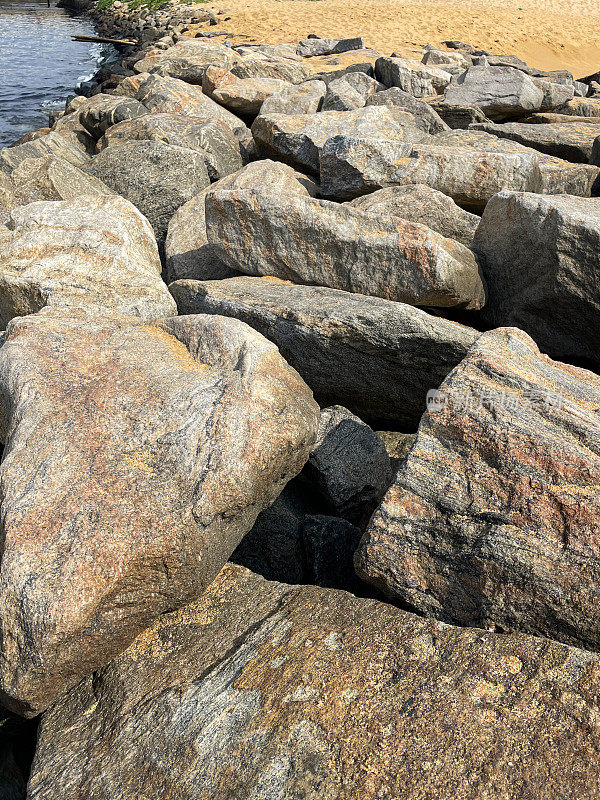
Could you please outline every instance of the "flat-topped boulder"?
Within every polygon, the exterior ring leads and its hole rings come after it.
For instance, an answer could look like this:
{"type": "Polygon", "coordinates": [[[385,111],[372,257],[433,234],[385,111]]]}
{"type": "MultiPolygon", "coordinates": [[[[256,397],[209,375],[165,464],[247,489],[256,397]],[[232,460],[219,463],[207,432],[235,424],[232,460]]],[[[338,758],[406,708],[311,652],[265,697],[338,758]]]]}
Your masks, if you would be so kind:
{"type": "Polygon", "coordinates": [[[262,77],[239,78],[232,73],[225,69],[210,65],[206,70],[202,84],[203,91],[212,99],[234,112],[253,116],[258,114],[264,101],[271,96],[287,88],[289,82],[274,78],[262,77]]]}
{"type": "Polygon", "coordinates": [[[203,599],[181,611],[163,617],[116,660],[61,699],[42,719],[29,791],[30,800],[65,800],[76,796],[107,800],[160,796],[166,800],[218,800],[272,796],[275,790],[281,798],[396,797],[412,800],[428,797],[462,797],[480,800],[494,796],[552,799],[566,793],[593,798],[598,778],[591,766],[600,743],[595,697],[600,689],[598,656],[539,638],[449,627],[380,602],[313,586],[294,587],[268,581],[240,567],[227,565],[203,599]]]}
{"type": "Polygon", "coordinates": [[[299,56],[308,57],[323,56],[364,49],[365,43],[362,37],[347,38],[343,39],[323,38],[317,36],[313,36],[299,42],[296,48],[296,52],[299,56]]]}
{"type": "Polygon", "coordinates": [[[207,238],[218,258],[231,268],[249,275],[272,276],[301,283],[314,284],[422,306],[480,309],[485,302],[485,289],[477,262],[472,252],[462,244],[443,237],[426,226],[386,214],[379,214],[297,194],[289,194],[243,189],[215,189],[207,193],[205,204],[207,238]]]}
{"type": "Polygon", "coordinates": [[[12,210],[9,222],[10,229],[0,230],[0,324],[3,329],[13,317],[36,313],[45,306],[68,308],[79,306],[103,308],[151,319],[174,314],[174,304],[161,277],[161,266],[156,242],[150,224],[131,203],[120,196],[79,196],[69,201],[55,202],[37,202],[12,210]]]}
{"type": "Polygon", "coordinates": [[[85,152],[59,133],[52,131],[50,133],[19,145],[0,149],[0,171],[8,175],[26,159],[44,158],[50,155],[61,159],[79,167],[85,166],[89,161],[89,157],[85,152]]]}
{"type": "Polygon", "coordinates": [[[538,150],[549,155],[569,161],[586,164],[590,162],[594,140],[600,135],[600,117],[597,125],[574,122],[568,125],[558,123],[536,124],[510,123],[497,124],[489,123],[475,123],[470,129],[484,131],[499,137],[508,139],[538,150]]]}
{"type": "Polygon", "coordinates": [[[133,68],[136,73],[156,72],[160,74],[182,80],[190,84],[202,84],[202,80],[207,67],[214,66],[229,69],[242,59],[233,49],[225,46],[221,43],[202,40],[186,39],[165,50],[155,50],[150,52],[134,64],[133,68]]]}
{"type": "Polygon", "coordinates": [[[44,157],[24,159],[11,173],[10,182],[17,205],[23,205],[42,200],[70,200],[83,195],[110,195],[115,193],[106,184],[67,161],[53,156],[49,155],[44,157]]]}
{"type": "Polygon", "coordinates": [[[532,339],[515,327],[484,333],[441,385],[420,424],[416,440],[370,524],[355,558],[359,575],[419,611],[448,622],[523,631],[596,650],[600,648],[600,560],[598,556],[598,486],[600,479],[600,377],[590,372],[542,356],[532,339]]]}
{"type": "Polygon", "coordinates": [[[393,87],[383,91],[379,91],[367,98],[366,103],[367,106],[378,106],[397,107],[404,108],[416,117],[422,120],[425,124],[426,131],[433,134],[446,130],[448,127],[431,104],[419,99],[397,87],[393,87]]]}
{"type": "Polygon", "coordinates": [[[10,708],[28,716],[41,712],[63,691],[116,656],[161,614],[190,602],[206,589],[261,511],[272,503],[286,483],[303,467],[316,435],[319,410],[308,387],[265,338],[239,321],[212,316],[175,317],[156,324],[118,315],[51,309],[10,323],[0,354],[0,389],[3,398],[0,430],[5,446],[0,482],[3,499],[3,556],[0,571],[0,697],[10,708]]]}
{"type": "Polygon", "coordinates": [[[417,98],[427,97],[442,93],[451,81],[452,75],[440,67],[425,65],[416,61],[395,57],[382,57],[376,60],[375,69],[376,78],[388,88],[397,87],[417,98]]]}
{"type": "Polygon", "coordinates": [[[570,196],[549,196],[503,191],[493,198],[486,208],[473,245],[483,258],[482,263],[489,286],[488,305],[484,313],[491,325],[514,325],[528,332],[542,349],[555,357],[570,360],[582,359],[595,365],[600,364],[600,298],[597,287],[598,249],[600,245],[600,198],[578,198],[570,196]]]}
{"type": "Polygon", "coordinates": [[[503,120],[521,116],[541,109],[544,97],[544,93],[529,76],[519,70],[508,66],[471,66],[465,72],[454,78],[445,91],[444,102],[453,105],[479,107],[491,120],[503,120]]]}
{"type": "Polygon", "coordinates": [[[276,344],[284,357],[298,371],[313,390],[321,405],[343,405],[364,419],[415,428],[426,407],[426,395],[429,389],[437,387],[464,356],[469,346],[480,335],[474,329],[445,320],[408,305],[316,286],[299,286],[271,278],[240,277],[219,281],[179,281],[169,286],[181,314],[209,313],[234,317],[246,322],[276,344]]]}
{"type": "Polygon", "coordinates": [[[263,115],[276,114],[313,114],[321,110],[321,106],[326,93],[326,84],[320,80],[312,80],[299,84],[287,85],[282,89],[265,99],[260,109],[263,115]]]}

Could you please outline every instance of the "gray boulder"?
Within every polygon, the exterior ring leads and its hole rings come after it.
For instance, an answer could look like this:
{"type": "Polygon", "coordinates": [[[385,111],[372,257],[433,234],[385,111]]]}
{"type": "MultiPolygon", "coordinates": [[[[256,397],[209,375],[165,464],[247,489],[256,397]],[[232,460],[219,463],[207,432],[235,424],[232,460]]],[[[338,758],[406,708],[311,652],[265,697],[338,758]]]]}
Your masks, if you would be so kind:
{"type": "Polygon", "coordinates": [[[82,126],[96,139],[100,138],[108,128],[116,124],[139,117],[147,113],[145,106],[136,99],[104,94],[99,94],[87,99],[85,104],[80,105],[76,113],[82,126]]]}
{"type": "Polygon", "coordinates": [[[295,115],[316,113],[321,110],[321,106],[326,92],[326,84],[319,80],[312,80],[296,85],[289,85],[277,93],[273,94],[264,101],[261,107],[261,114],[265,115],[276,114],[288,114],[295,115]]]}
{"type": "Polygon", "coordinates": [[[425,123],[425,128],[427,132],[434,134],[441,131],[446,130],[448,126],[432,106],[397,87],[393,87],[384,91],[379,91],[368,98],[366,102],[366,106],[377,106],[398,107],[403,108],[425,123]]]}
{"type": "Polygon", "coordinates": [[[191,149],[168,144],[161,141],[126,141],[107,148],[93,158],[86,168],[86,172],[99,178],[115,191],[132,202],[150,222],[158,240],[165,237],[170,219],[178,208],[208,186],[210,182],[203,154],[191,149]]]}
{"type": "Polygon", "coordinates": [[[89,156],[78,147],[57,132],[51,132],[45,135],[25,143],[11,147],[0,149],[0,172],[9,175],[20,163],[26,159],[44,158],[50,155],[68,162],[80,168],[84,167],[89,161],[89,156]]]}
{"type": "Polygon", "coordinates": [[[483,111],[475,106],[469,106],[450,104],[445,102],[443,98],[435,98],[427,101],[446,125],[452,129],[468,129],[472,123],[485,122],[489,121],[483,111]]]}
{"type": "Polygon", "coordinates": [[[478,107],[492,120],[503,120],[540,110],[545,95],[529,76],[519,70],[509,67],[473,66],[451,82],[445,91],[444,102],[453,105],[478,107]]]}
{"type": "Polygon", "coordinates": [[[231,68],[231,72],[239,78],[270,78],[295,83],[299,83],[310,78],[310,73],[297,58],[283,58],[257,53],[252,57],[245,57],[239,61],[231,68]]]}
{"type": "Polygon", "coordinates": [[[258,114],[264,101],[271,96],[283,90],[288,86],[288,82],[280,79],[265,77],[240,78],[227,70],[211,66],[206,69],[202,84],[203,92],[221,105],[236,113],[253,116],[258,114]]]}
{"type": "Polygon", "coordinates": [[[349,51],[360,50],[365,48],[364,38],[360,37],[341,39],[324,39],[315,36],[299,42],[296,49],[298,55],[303,57],[322,56],[341,53],[349,51]]]}
{"type": "Polygon", "coordinates": [[[108,186],[98,179],[86,173],[69,162],[49,155],[44,157],[24,159],[12,172],[10,179],[15,205],[23,205],[42,200],[71,200],[82,195],[110,195],[114,193],[108,186]]]}
{"type": "Polygon", "coordinates": [[[343,405],[367,421],[384,421],[388,424],[416,427],[424,411],[427,391],[438,386],[451,369],[463,358],[468,347],[479,335],[475,330],[428,314],[414,307],[385,300],[318,287],[292,285],[278,280],[241,277],[223,281],[179,281],[169,286],[181,314],[208,313],[235,317],[248,323],[276,344],[284,357],[305,379],[322,405],[343,405]]]}
{"type": "Polygon", "coordinates": [[[206,68],[210,66],[216,66],[229,69],[242,59],[232,48],[227,47],[220,43],[195,39],[186,39],[165,50],[156,50],[149,53],[135,63],[133,69],[139,73],[155,72],[181,80],[191,84],[201,84],[206,68]]]}
{"type": "Polygon", "coordinates": [[[315,284],[417,305],[479,309],[485,303],[485,291],[475,257],[464,245],[441,236],[425,226],[394,217],[361,211],[348,206],[295,194],[285,194],[243,188],[230,190],[221,189],[208,192],[205,205],[207,237],[219,259],[231,268],[250,275],[273,276],[300,283],[315,284]]]}
{"type": "Polygon", "coordinates": [[[574,122],[570,124],[536,124],[510,123],[497,124],[491,123],[479,123],[472,125],[470,129],[484,131],[502,138],[506,138],[558,158],[577,163],[590,163],[592,152],[593,143],[596,137],[600,136],[600,118],[598,118],[598,125],[574,122]]]}
{"type": "Polygon", "coordinates": [[[596,281],[598,249],[600,245],[600,199],[586,199],[567,196],[548,197],[532,194],[502,191],[489,202],[475,236],[473,247],[481,254],[489,289],[489,299],[484,314],[491,325],[514,325],[528,332],[542,349],[555,357],[568,360],[583,359],[595,365],[600,364],[600,299],[596,281]]]}
{"type": "Polygon", "coordinates": [[[453,239],[470,248],[475,232],[480,221],[479,217],[462,209],[447,195],[423,184],[411,185],[389,187],[357,198],[349,203],[352,207],[378,214],[402,217],[409,221],[423,224],[445,237],[453,239]]]}
{"type": "Polygon", "coordinates": [[[381,56],[377,60],[375,66],[375,77],[383,84],[388,87],[397,87],[417,98],[427,97],[443,93],[453,76],[439,67],[427,66],[421,63],[407,59],[381,56]]]}

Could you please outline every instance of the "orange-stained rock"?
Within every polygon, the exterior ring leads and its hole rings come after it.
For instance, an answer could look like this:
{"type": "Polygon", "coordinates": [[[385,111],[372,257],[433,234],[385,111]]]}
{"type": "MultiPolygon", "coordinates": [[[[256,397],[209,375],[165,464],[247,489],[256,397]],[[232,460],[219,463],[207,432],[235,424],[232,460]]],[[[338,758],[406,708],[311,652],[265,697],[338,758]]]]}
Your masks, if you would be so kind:
{"type": "Polygon", "coordinates": [[[592,649],[600,649],[600,378],[591,372],[552,360],[541,354],[532,339],[518,329],[500,329],[482,335],[471,347],[463,361],[445,379],[420,425],[416,440],[369,526],[354,561],[360,576],[427,615],[458,624],[516,629],[592,649]]]}
{"type": "Polygon", "coordinates": [[[382,800],[464,799],[469,800],[555,800],[560,797],[599,798],[600,786],[597,756],[600,740],[597,696],[600,690],[600,657],[539,638],[449,627],[373,600],[358,599],[341,591],[271,583],[239,567],[226,566],[201,601],[162,618],[115,661],[63,697],[42,719],[28,800],[137,800],[144,798],[167,800],[382,800]]]}
{"type": "Polygon", "coordinates": [[[15,711],[30,717],[48,706],[56,695],[113,658],[160,614],[195,599],[208,586],[261,511],[272,503],[288,480],[302,469],[316,435],[319,411],[308,388],[271,343],[240,321],[214,316],[176,317],[154,325],[129,317],[49,309],[10,323],[0,352],[1,436],[6,445],[0,473],[2,528],[0,583],[0,699],[15,711]]]}

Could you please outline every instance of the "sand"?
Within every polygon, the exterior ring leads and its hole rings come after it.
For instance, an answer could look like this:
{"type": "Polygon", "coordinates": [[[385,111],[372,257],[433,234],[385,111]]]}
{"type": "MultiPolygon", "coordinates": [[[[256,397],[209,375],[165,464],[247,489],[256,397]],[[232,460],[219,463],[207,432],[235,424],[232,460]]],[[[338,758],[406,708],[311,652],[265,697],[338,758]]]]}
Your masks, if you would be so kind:
{"type": "Polygon", "coordinates": [[[567,68],[578,78],[600,69],[600,0],[518,0],[469,0],[449,2],[426,0],[407,2],[395,0],[225,0],[222,5],[215,5],[215,9],[227,9],[218,28],[234,34],[232,41],[250,40],[274,44],[295,42],[311,33],[326,37],[363,36],[369,46],[388,56],[393,50],[415,58],[425,44],[439,45],[444,39],[457,39],[496,53],[515,54],[534,66],[544,69],[567,68]]]}

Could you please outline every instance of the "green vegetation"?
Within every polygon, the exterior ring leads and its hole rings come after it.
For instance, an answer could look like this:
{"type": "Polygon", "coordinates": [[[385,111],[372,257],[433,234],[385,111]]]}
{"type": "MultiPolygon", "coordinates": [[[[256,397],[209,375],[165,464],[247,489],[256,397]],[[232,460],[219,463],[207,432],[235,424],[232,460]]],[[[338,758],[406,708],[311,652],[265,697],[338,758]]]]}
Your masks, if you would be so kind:
{"type": "Polygon", "coordinates": [[[105,10],[109,8],[114,4],[115,0],[98,0],[97,8],[100,10],[105,10]]]}

